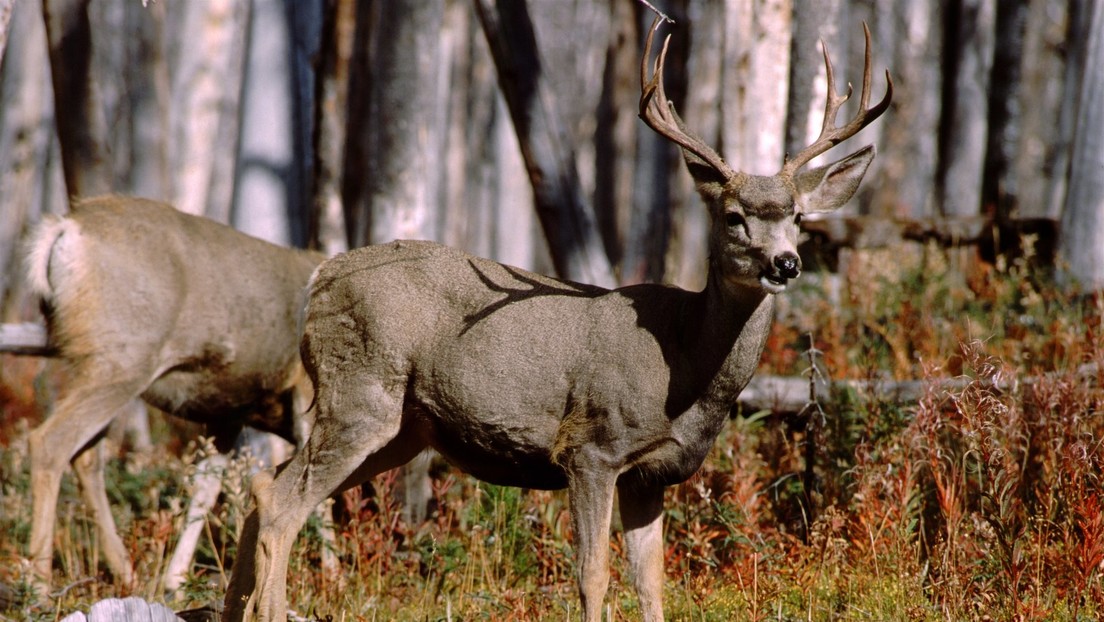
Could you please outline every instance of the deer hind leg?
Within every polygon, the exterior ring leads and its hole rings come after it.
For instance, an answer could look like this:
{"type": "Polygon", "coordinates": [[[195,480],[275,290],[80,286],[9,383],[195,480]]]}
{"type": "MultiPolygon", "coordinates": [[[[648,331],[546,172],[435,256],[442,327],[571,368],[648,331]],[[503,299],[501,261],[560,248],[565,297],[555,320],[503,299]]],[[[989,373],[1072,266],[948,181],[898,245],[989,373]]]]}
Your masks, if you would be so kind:
{"type": "Polygon", "coordinates": [[[402,395],[389,393],[374,379],[360,375],[334,387],[328,395],[320,392],[315,425],[305,447],[280,469],[274,479],[267,471],[254,475],[253,492],[256,508],[247,520],[225,604],[224,620],[284,620],[286,613],[287,564],[294,540],[312,510],[330,495],[362,482],[378,473],[410,461],[426,444],[413,427],[404,427],[402,417],[402,395]],[[333,407],[332,395],[339,395],[340,408],[333,407]]]}
{"type": "Polygon", "coordinates": [[[101,438],[91,446],[84,449],[76,456],[72,463],[80,485],[82,496],[86,504],[91,508],[100,537],[104,557],[116,580],[127,586],[133,586],[134,574],[127,549],[117,532],[106,491],[104,468],[104,442],[101,438]]]}
{"type": "Polygon", "coordinates": [[[575,458],[569,472],[568,496],[573,523],[578,581],[585,622],[600,622],[603,603],[609,582],[609,536],[616,474],[597,464],[585,465],[575,458]]]}
{"type": "Polygon", "coordinates": [[[659,622],[663,620],[662,602],[664,578],[664,548],[662,528],[662,513],[663,487],[659,486],[641,488],[622,486],[618,489],[619,506],[628,559],[644,622],[659,622]]]}
{"type": "MultiPolygon", "coordinates": [[[[141,383],[97,384],[97,374],[87,373],[74,376],[72,382],[58,401],[53,414],[29,435],[29,456],[31,464],[32,510],[32,528],[28,552],[41,589],[47,587],[51,574],[56,509],[61,479],[70,462],[102,435],[110,422],[144,388],[141,383]]],[[[98,464],[96,450],[81,458],[76,466],[82,479],[82,490],[96,514],[102,533],[109,527],[114,534],[114,526],[110,511],[105,511],[107,500],[103,487],[102,464],[98,464]]],[[[111,569],[122,580],[130,577],[130,564],[124,549],[120,556],[127,562],[111,569]]]]}

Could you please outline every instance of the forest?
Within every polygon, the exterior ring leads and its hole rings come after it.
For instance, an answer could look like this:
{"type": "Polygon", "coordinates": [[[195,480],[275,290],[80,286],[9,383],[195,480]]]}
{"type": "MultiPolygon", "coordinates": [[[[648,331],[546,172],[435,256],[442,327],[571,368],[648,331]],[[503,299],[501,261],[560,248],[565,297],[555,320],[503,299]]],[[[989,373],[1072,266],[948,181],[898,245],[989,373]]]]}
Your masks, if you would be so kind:
{"type": "MultiPolygon", "coordinates": [[[[45,324],[25,277],[27,235],[46,216],[66,214],[76,200],[107,194],[149,197],[282,246],[316,249],[327,256],[396,239],[429,239],[527,270],[608,288],[653,281],[698,291],[705,286],[710,220],[678,149],[639,118],[643,43],[657,10],[672,18],[664,88],[687,127],[738,172],[769,176],[818,137],[828,94],[825,57],[830,54],[838,93],[863,85],[864,23],[870,32],[873,102],[892,85],[892,103],[879,119],[810,164],[817,167],[871,143],[878,151],[855,197],[839,212],[805,218],[800,248],[803,274],[779,299],[759,369],[701,470],[665,495],[666,616],[694,620],[1092,620],[1104,614],[1104,419],[1104,174],[1104,4],[1085,0],[651,0],[0,0],[0,320],[5,326],[45,324]]],[[[406,508],[403,474],[395,470],[336,500],[332,517],[308,523],[291,558],[289,602],[299,619],[528,619],[578,616],[566,494],[492,486],[433,461],[425,517],[406,508]],[[340,577],[326,573],[324,548],[340,560],[340,577]]],[[[161,583],[204,457],[214,452],[203,426],[150,412],[147,430],[108,429],[107,494],[137,579],[125,583],[111,571],[74,477],[62,481],[53,559],[55,593],[35,595],[27,559],[32,496],[27,437],[50,413],[66,370],[45,352],[0,354],[0,533],[0,620],[55,620],[104,598],[134,595],[184,611],[221,600],[234,560],[256,457],[239,453],[221,473],[223,495],[204,523],[196,557],[181,588],[165,593],[161,583]]],[[[640,618],[615,516],[607,619],[640,618]]]]}

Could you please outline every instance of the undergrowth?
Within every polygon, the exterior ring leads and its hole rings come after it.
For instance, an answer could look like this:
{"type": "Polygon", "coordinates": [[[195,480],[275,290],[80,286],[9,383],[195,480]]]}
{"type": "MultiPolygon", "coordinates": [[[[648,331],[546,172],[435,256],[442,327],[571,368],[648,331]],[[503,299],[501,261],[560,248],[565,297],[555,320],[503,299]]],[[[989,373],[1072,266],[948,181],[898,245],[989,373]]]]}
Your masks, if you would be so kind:
{"type": "MultiPolygon", "coordinates": [[[[923,380],[920,401],[901,405],[875,392],[841,388],[817,398],[816,408],[800,414],[738,413],[723,433],[702,469],[686,483],[668,489],[666,504],[666,609],[672,620],[1089,620],[1104,616],[1104,484],[1102,297],[1061,293],[1024,262],[970,271],[964,278],[941,252],[923,249],[886,259],[856,256],[838,288],[823,280],[790,293],[772,332],[760,373],[799,374],[811,366],[833,379],[923,380]]],[[[398,474],[384,473],[367,488],[346,492],[337,502],[336,540],[329,542],[315,520],[299,535],[289,571],[289,602],[301,618],[345,620],[501,620],[566,619],[579,615],[572,570],[571,531],[565,493],[496,488],[443,467],[435,474],[430,516],[418,524],[404,519],[398,474]],[[343,572],[334,578],[319,570],[325,546],[338,556],[343,572]]],[[[115,585],[100,559],[90,515],[67,477],[59,509],[53,598],[37,605],[28,592],[24,548],[29,534],[30,496],[24,434],[36,420],[32,395],[6,392],[0,465],[0,581],[13,589],[1,619],[51,620],[105,597],[132,594],[184,608],[216,600],[223,594],[243,511],[249,468],[227,469],[229,491],[208,523],[192,575],[179,593],[165,597],[156,588],[186,507],[187,475],[199,447],[116,458],[108,474],[115,514],[142,579],[139,585],[115,585]]],[[[640,617],[615,528],[607,610],[611,620],[640,617]]],[[[5,358],[4,383],[24,387],[18,366],[5,358]]]]}

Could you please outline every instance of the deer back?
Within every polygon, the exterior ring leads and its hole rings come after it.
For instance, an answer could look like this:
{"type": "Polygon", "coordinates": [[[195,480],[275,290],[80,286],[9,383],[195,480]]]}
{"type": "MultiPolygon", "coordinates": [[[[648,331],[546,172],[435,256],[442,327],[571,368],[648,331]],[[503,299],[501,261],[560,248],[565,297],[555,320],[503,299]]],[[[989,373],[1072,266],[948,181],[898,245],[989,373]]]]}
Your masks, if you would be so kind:
{"type": "Polygon", "coordinates": [[[102,374],[106,383],[112,378],[144,374],[151,385],[145,397],[165,411],[198,418],[227,409],[244,408],[254,399],[282,391],[303,379],[297,353],[299,313],[305,301],[305,285],[323,255],[279,247],[205,218],[184,214],[161,202],[109,195],[77,203],[67,217],[46,219],[30,237],[28,259],[29,282],[42,299],[52,345],[83,373],[102,374]]]}

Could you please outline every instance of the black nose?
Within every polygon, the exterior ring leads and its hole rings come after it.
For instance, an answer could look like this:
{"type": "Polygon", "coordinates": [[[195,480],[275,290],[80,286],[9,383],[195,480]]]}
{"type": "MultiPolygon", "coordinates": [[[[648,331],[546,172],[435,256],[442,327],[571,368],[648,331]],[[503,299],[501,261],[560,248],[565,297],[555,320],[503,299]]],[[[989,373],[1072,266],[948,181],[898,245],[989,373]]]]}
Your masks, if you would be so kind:
{"type": "Polygon", "coordinates": [[[774,257],[774,264],[783,278],[790,279],[796,278],[800,273],[800,259],[795,253],[787,252],[774,257]]]}

